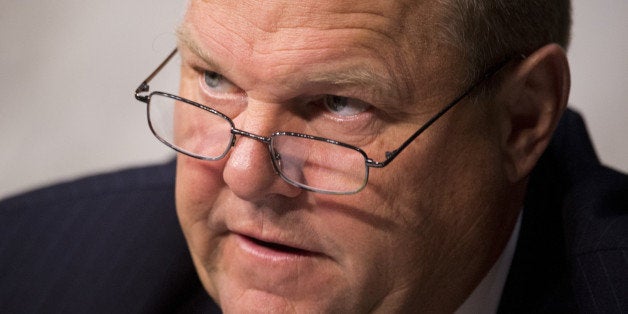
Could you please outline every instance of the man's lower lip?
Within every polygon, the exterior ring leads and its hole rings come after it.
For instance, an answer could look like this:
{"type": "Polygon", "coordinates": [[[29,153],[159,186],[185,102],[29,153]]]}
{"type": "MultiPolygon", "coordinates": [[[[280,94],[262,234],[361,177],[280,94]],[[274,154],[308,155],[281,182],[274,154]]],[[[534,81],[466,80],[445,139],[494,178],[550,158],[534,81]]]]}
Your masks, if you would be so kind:
{"type": "Polygon", "coordinates": [[[320,253],[301,250],[287,249],[267,244],[243,235],[231,233],[225,240],[223,247],[223,254],[218,255],[225,259],[218,263],[219,268],[225,270],[218,275],[225,275],[225,279],[240,287],[253,291],[261,291],[274,295],[288,297],[293,296],[302,298],[306,295],[314,294],[321,287],[322,283],[330,281],[329,275],[333,268],[328,256],[320,253]]]}

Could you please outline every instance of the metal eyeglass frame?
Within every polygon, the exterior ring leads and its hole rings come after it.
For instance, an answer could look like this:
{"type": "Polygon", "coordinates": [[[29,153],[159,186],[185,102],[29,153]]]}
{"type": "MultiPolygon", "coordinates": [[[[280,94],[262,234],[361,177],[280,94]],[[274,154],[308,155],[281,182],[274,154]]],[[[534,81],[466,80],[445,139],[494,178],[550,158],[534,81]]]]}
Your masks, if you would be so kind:
{"type": "MultiPolygon", "coordinates": [[[[135,91],[135,98],[139,101],[143,102],[149,105],[151,96],[157,94],[171,98],[175,100],[184,102],[217,115],[223,118],[231,124],[231,133],[234,135],[241,135],[267,144],[269,149],[270,155],[275,172],[284,180],[290,184],[306,190],[320,193],[344,195],[357,193],[365,187],[368,181],[369,173],[368,168],[382,168],[386,166],[391,162],[412,142],[422,133],[436,121],[451,109],[480,85],[498,72],[514,58],[505,58],[504,60],[489,68],[486,72],[461,94],[446,105],[426,122],[396,149],[385,152],[386,159],[382,161],[376,161],[368,156],[361,148],[331,139],[311,135],[292,132],[275,132],[269,137],[261,136],[235,128],[233,121],[229,117],[214,109],[176,95],[163,92],[156,91],[149,94],[141,95],[150,91],[149,83],[163,68],[173,57],[178,52],[176,47],[159,66],[139,85],[135,91]],[[360,188],[354,191],[346,192],[337,192],[313,188],[292,180],[284,176],[282,172],[277,168],[275,159],[279,157],[272,155],[271,141],[272,137],[279,135],[286,135],[299,137],[326,142],[331,144],[338,145],[357,151],[363,156],[365,160],[366,170],[364,182],[360,188]]],[[[198,159],[207,160],[218,160],[224,158],[228,152],[235,143],[235,136],[232,137],[232,142],[221,156],[211,158],[192,154],[188,152],[182,151],[157,135],[151,125],[150,127],[152,132],[159,140],[176,151],[198,159]]],[[[525,59],[525,55],[518,55],[519,60],[525,59]]]]}

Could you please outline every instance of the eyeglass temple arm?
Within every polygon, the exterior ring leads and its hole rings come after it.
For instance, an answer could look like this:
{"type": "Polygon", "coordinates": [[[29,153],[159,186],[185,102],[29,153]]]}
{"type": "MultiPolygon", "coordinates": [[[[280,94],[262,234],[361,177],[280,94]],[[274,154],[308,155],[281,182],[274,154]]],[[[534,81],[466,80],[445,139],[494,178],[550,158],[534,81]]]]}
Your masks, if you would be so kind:
{"type": "Polygon", "coordinates": [[[411,136],[400,146],[396,149],[392,151],[388,151],[385,153],[386,157],[385,161],[379,162],[372,160],[368,160],[367,164],[371,167],[381,168],[384,167],[394,160],[398,154],[402,151],[422,133],[437,120],[448,111],[452,108],[464,98],[473,90],[476,85],[474,85],[439,111],[437,114],[432,117],[424,124],[411,136]]]}
{"type": "Polygon", "coordinates": [[[178,49],[176,47],[159,66],[141,83],[135,91],[135,98],[138,100],[146,103],[149,99],[147,95],[140,95],[140,93],[149,92],[149,83],[162,69],[170,60],[176,53],[178,49]]]}
{"type": "Polygon", "coordinates": [[[394,160],[401,151],[402,151],[423,132],[437,120],[467,96],[480,85],[498,72],[514,59],[524,60],[527,55],[521,54],[514,57],[506,58],[487,70],[483,76],[482,76],[463,93],[448,104],[424,124],[399,147],[391,152],[389,151],[385,153],[386,158],[383,162],[378,162],[371,159],[366,160],[369,167],[381,168],[384,167],[394,160]]]}

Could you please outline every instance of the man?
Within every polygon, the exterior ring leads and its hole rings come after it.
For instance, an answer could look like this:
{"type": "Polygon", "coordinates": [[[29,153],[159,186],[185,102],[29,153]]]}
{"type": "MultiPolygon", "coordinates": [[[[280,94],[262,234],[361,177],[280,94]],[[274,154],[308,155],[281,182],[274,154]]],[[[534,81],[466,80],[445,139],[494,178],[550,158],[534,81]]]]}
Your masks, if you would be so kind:
{"type": "MultiPolygon", "coordinates": [[[[22,234],[27,213],[57,201],[75,210],[64,213],[62,233],[67,234],[80,221],[81,238],[64,257],[81,260],[79,276],[59,275],[61,262],[53,261],[53,274],[32,274],[38,263],[32,257],[50,256],[58,241],[18,236],[22,251],[10,243],[2,244],[11,260],[2,299],[36,300],[33,310],[171,311],[216,310],[214,302],[225,312],[495,312],[602,312],[627,310],[625,241],[628,223],[625,192],[628,188],[626,177],[598,166],[576,114],[567,113],[550,149],[545,153],[568,102],[569,72],[565,52],[569,29],[569,3],[524,1],[503,3],[448,1],[191,1],[178,33],[180,41],[176,52],[181,56],[181,81],[178,96],[151,91],[149,83],[158,70],[137,89],[136,98],[148,104],[151,127],[156,136],[178,152],[176,168],[176,211],[198,279],[210,298],[198,286],[167,210],[171,207],[171,166],[133,171],[92,179],[70,186],[40,192],[30,205],[25,196],[2,203],[10,235],[22,234]],[[76,252],[88,239],[114,251],[109,254],[76,252]],[[42,294],[24,290],[33,284],[15,282],[43,280],[42,294]],[[104,220],[112,236],[85,229],[100,228],[104,220]],[[63,291],[65,285],[81,293],[81,300],[63,291]],[[83,210],[94,206],[106,209],[93,216],[83,210]],[[114,180],[117,187],[100,189],[101,182],[114,180]],[[142,241],[152,237],[159,245],[142,241]]],[[[13,310],[17,301],[4,301],[13,310]]]]}

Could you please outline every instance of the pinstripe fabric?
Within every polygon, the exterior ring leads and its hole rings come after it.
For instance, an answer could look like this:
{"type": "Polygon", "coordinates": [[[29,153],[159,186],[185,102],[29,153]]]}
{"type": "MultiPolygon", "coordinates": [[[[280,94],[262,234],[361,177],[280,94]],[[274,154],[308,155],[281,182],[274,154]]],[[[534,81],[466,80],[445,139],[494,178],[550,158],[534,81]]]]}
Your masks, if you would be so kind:
{"type": "Polygon", "coordinates": [[[574,260],[572,266],[574,270],[574,283],[576,291],[582,291],[583,295],[577,299],[579,307],[586,313],[628,313],[628,190],[626,180],[623,180],[623,189],[618,188],[622,182],[611,172],[606,170],[599,173],[600,180],[586,182],[582,188],[585,192],[575,195],[570,202],[574,204],[582,204],[582,210],[568,213],[566,217],[571,227],[567,230],[572,239],[571,247],[574,260]],[[593,193],[605,196],[601,198],[586,198],[593,193]]]}
{"type": "Polygon", "coordinates": [[[173,195],[174,179],[174,163],[163,166],[130,170],[88,178],[39,190],[0,202],[0,313],[170,313],[179,311],[188,312],[197,309],[210,310],[211,302],[198,281],[176,218],[173,195]]]}
{"type": "Polygon", "coordinates": [[[550,146],[535,169],[529,184],[520,238],[502,298],[499,313],[628,313],[628,177],[601,166],[595,155],[582,120],[576,113],[569,111],[563,118],[550,146]]]}

